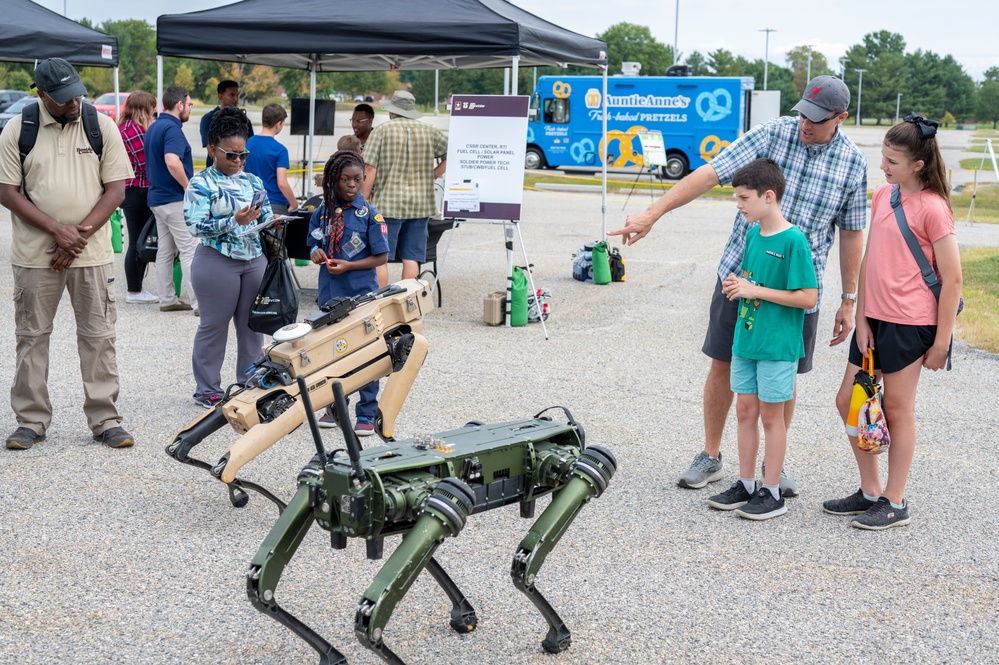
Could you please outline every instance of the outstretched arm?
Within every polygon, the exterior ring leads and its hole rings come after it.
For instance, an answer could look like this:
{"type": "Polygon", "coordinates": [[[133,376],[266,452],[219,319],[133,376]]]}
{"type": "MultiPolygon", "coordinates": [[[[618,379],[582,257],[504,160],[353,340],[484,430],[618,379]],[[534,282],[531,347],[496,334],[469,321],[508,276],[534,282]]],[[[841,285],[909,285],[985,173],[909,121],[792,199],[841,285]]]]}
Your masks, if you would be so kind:
{"type": "Polygon", "coordinates": [[[707,164],[700,167],[685,177],[645,210],[628,216],[624,228],[608,231],[609,236],[622,236],[622,242],[626,245],[631,245],[647,235],[655,223],[665,214],[688,203],[719,184],[717,173],[711,165],[707,164]]]}

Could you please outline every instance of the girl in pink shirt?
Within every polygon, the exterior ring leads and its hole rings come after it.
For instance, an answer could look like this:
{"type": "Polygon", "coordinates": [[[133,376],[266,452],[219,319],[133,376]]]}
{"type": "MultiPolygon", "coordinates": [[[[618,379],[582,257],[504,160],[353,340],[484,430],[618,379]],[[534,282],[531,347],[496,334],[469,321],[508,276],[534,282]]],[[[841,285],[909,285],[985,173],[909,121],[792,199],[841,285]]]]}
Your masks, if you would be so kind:
{"type": "Polygon", "coordinates": [[[856,374],[869,347],[874,350],[876,374],[884,380],[883,407],[891,436],[887,483],[882,487],[877,456],[859,450],[856,436],[848,436],[860,473],[860,490],[845,498],[827,501],[822,505],[825,512],[838,515],[856,515],[851,524],[857,528],[879,530],[910,523],[905,488],[916,444],[915,399],[921,369],[939,370],[946,366],[961,292],[962,276],[944,164],[935,138],[937,123],[911,114],[888,131],[883,142],[881,167],[888,183],[877,189],[873,198],[867,247],[860,271],[855,332],[845,376],[837,397],[837,408],[846,423],[856,374]],[[928,262],[934,266],[942,283],[939,302],[929,289],[899,227],[890,200],[892,189],[898,187],[906,220],[928,262]]]}

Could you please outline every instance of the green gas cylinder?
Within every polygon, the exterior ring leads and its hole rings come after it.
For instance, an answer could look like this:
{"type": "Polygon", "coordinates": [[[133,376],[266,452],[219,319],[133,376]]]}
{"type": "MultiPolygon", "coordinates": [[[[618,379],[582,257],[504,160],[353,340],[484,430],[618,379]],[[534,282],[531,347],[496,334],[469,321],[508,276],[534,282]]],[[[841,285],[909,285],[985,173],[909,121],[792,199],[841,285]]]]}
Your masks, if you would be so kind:
{"type": "Polygon", "coordinates": [[[592,259],[593,279],[595,284],[609,284],[611,281],[611,275],[608,255],[606,241],[602,241],[594,245],[592,252],[592,259]]]}
{"type": "Polygon", "coordinates": [[[528,319],[527,290],[527,279],[524,270],[518,267],[514,267],[512,277],[510,325],[515,327],[526,326],[528,319]]]}
{"type": "Polygon", "coordinates": [[[120,209],[116,209],[112,214],[110,218],[112,247],[114,253],[121,253],[123,249],[122,226],[122,212],[120,209]]]}

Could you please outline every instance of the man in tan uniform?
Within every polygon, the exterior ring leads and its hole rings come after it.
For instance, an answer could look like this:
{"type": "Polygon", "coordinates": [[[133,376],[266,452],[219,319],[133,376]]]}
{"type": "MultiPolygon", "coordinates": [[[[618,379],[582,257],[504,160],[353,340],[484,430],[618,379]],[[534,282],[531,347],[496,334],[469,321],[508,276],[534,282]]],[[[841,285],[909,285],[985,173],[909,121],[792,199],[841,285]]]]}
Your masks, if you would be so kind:
{"type": "Polygon", "coordinates": [[[39,94],[37,139],[22,167],[18,145],[24,116],[12,118],[0,136],[0,204],[11,210],[13,226],[12,263],[14,282],[16,364],[10,402],[19,427],[5,440],[7,449],[26,449],[45,438],[53,416],[47,385],[50,334],[62,292],[69,292],[76,319],[78,348],[85,395],[84,409],[94,440],[114,448],[133,446],[133,438],[122,426],[116,404],[120,389],[115,350],[116,324],[113,257],[107,220],[124,199],[125,181],[133,176],[125,148],[113,120],[102,114],[96,114],[103,137],[103,154],[99,159],[86,135],[81,118],[85,90],[74,67],[64,60],[52,57],[37,66],[34,79],[39,94]]]}

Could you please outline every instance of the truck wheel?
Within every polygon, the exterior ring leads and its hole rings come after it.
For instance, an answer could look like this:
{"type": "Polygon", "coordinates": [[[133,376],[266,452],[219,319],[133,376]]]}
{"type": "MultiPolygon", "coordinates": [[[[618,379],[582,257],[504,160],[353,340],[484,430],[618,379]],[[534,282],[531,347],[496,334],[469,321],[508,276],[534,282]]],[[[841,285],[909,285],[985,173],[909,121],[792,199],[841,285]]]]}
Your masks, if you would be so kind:
{"type": "Polygon", "coordinates": [[[677,180],[683,178],[689,171],[689,164],[685,155],[681,153],[669,153],[667,156],[667,163],[661,168],[662,175],[664,179],[672,179],[677,180]]]}
{"type": "Polygon", "coordinates": [[[525,156],[525,169],[538,169],[545,168],[545,161],[543,153],[537,147],[528,147],[525,156]]]}

